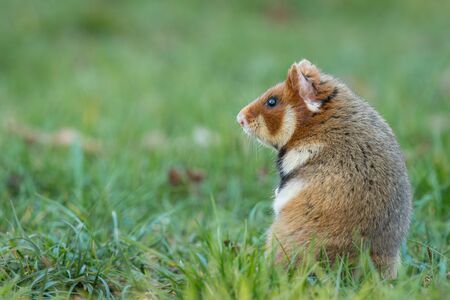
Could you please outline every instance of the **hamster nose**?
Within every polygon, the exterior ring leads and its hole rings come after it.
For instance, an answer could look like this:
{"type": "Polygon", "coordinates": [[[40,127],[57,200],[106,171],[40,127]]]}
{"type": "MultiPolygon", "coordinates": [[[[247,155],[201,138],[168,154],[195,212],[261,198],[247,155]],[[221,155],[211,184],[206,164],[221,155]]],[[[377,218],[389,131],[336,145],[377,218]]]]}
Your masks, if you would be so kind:
{"type": "Polygon", "coordinates": [[[240,111],[236,118],[237,122],[241,125],[239,126],[244,126],[245,122],[245,118],[243,112],[242,114],[242,110],[241,113],[240,111]]]}

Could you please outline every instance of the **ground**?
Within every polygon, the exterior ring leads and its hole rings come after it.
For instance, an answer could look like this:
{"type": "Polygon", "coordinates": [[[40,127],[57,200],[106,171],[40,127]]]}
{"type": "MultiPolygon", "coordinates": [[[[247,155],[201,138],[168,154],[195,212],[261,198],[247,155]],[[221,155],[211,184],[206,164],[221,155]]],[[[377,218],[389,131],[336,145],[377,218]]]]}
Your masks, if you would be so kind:
{"type": "Polygon", "coordinates": [[[450,294],[449,252],[450,248],[450,54],[448,1],[330,1],[320,0],[310,4],[286,1],[49,1],[22,2],[9,0],[1,2],[0,18],[0,299],[54,296],[58,298],[128,298],[293,299],[303,298],[402,299],[442,299],[450,294]],[[277,267],[263,255],[264,233],[272,219],[271,204],[272,191],[277,182],[273,151],[260,147],[243,135],[234,118],[240,108],[268,87],[284,79],[289,66],[304,57],[343,80],[382,114],[396,133],[405,155],[414,192],[414,213],[410,233],[401,250],[402,264],[397,281],[381,280],[364,254],[355,273],[344,260],[328,267],[310,260],[298,268],[277,267]]]}

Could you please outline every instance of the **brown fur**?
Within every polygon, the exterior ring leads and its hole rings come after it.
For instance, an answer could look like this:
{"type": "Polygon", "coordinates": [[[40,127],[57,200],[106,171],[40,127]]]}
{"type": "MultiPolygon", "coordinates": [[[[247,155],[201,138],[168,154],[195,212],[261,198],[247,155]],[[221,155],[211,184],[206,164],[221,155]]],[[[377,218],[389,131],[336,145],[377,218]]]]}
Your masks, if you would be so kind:
{"type": "Polygon", "coordinates": [[[285,81],[271,88],[241,111],[256,137],[278,149],[282,153],[308,144],[323,144],[320,153],[310,159],[291,174],[289,180],[308,182],[305,188],[284,205],[269,230],[268,246],[275,245],[278,258],[292,255],[302,247],[314,240],[318,249],[322,246],[330,259],[343,255],[356,256],[360,242],[369,247],[373,262],[388,277],[396,277],[399,247],[408,232],[411,210],[411,191],[406,168],[399,146],[391,129],[373,108],[350,91],[348,87],[331,76],[321,73],[315,66],[305,63],[292,65],[285,81]],[[281,130],[287,130],[286,125],[282,126],[288,105],[294,109],[296,118],[295,130],[284,144],[276,144],[277,138],[281,130]],[[265,104],[270,95],[278,97],[279,103],[275,108],[268,108],[265,104]],[[318,112],[308,108],[305,102],[307,98],[321,106],[318,112]],[[261,130],[262,124],[254,124],[261,115],[268,130],[261,130]]]}

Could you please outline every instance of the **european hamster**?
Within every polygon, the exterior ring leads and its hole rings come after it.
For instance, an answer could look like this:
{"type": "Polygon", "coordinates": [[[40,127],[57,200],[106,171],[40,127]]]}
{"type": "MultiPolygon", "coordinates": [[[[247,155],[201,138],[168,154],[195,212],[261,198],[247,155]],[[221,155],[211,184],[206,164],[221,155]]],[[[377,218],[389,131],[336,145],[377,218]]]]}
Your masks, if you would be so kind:
{"type": "Polygon", "coordinates": [[[328,257],[333,260],[337,255],[355,257],[361,244],[367,245],[374,264],[386,277],[395,278],[399,261],[399,248],[409,229],[411,211],[411,189],[403,156],[392,130],[378,113],[367,103],[356,95],[343,83],[331,76],[323,73],[306,59],[292,65],[288,72],[286,80],[270,88],[255,100],[242,109],[237,116],[237,121],[246,133],[254,137],[261,143],[277,150],[278,156],[276,164],[280,177],[280,182],[275,192],[273,207],[275,218],[268,234],[268,247],[274,246],[278,259],[291,255],[314,240],[315,245],[325,250],[328,257]]]}

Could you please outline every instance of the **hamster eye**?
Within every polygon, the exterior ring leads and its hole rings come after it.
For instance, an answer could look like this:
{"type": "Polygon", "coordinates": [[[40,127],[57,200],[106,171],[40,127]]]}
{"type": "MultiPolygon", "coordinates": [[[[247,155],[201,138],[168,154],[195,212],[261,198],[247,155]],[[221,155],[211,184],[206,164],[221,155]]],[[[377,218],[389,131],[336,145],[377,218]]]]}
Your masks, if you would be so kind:
{"type": "Polygon", "coordinates": [[[277,105],[278,101],[279,100],[275,97],[273,96],[271,97],[267,100],[266,105],[269,107],[273,107],[277,105]]]}

